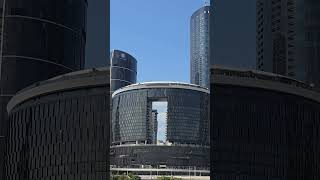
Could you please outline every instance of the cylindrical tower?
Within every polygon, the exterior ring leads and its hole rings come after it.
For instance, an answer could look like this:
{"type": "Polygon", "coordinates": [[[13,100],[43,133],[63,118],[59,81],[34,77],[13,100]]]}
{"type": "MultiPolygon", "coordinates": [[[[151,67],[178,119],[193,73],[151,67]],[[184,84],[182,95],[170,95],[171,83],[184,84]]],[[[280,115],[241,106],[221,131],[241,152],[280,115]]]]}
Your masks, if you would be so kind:
{"type": "MultiPolygon", "coordinates": [[[[0,136],[6,136],[7,128],[7,113],[5,109],[6,105],[9,100],[16,92],[29,85],[35,82],[47,79],[54,76],[82,69],[84,66],[86,34],[86,18],[87,0],[30,0],[26,1],[16,0],[0,0],[1,11],[0,36],[0,117],[0,136]]],[[[0,179],[1,177],[1,167],[4,161],[2,153],[0,156],[0,179]]],[[[6,147],[0,147],[1,149],[6,147]]]]}
{"type": "Polygon", "coordinates": [[[205,87],[209,88],[209,66],[210,62],[209,57],[209,17],[211,12],[211,6],[204,6],[196,11],[191,17],[190,24],[190,58],[191,56],[190,63],[190,78],[192,84],[196,84],[205,87]]]}
{"type": "Polygon", "coordinates": [[[125,86],[136,83],[137,79],[137,62],[135,58],[129,54],[125,52],[118,50],[113,50],[111,54],[111,93],[112,93],[118,89],[125,86]]]}
{"type": "Polygon", "coordinates": [[[109,160],[110,132],[110,84],[109,67],[87,70],[71,73],[53,78],[33,85],[24,89],[12,98],[8,104],[9,120],[9,125],[10,131],[7,138],[8,146],[6,169],[6,178],[11,180],[66,179],[76,179],[97,180],[108,179],[109,160]]]}

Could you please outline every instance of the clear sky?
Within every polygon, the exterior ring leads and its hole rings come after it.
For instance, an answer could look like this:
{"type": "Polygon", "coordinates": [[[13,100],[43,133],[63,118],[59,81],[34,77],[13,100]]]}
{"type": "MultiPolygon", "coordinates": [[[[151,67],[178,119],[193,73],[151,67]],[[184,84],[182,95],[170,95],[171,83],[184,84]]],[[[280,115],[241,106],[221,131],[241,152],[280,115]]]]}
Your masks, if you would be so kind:
{"type": "Polygon", "coordinates": [[[118,49],[127,52],[135,57],[138,62],[138,82],[155,81],[176,81],[189,82],[190,60],[189,50],[190,18],[193,12],[205,5],[205,0],[111,0],[110,36],[111,40],[110,45],[111,49],[118,49]]]}

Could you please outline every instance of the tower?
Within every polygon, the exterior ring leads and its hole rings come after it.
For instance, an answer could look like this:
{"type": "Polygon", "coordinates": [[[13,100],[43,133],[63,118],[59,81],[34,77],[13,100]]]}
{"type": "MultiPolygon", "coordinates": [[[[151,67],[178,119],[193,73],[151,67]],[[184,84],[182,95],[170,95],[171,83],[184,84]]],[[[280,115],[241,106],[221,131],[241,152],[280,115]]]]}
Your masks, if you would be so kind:
{"type": "Polygon", "coordinates": [[[137,79],[137,62],[135,58],[129,54],[123,51],[117,50],[113,50],[111,54],[111,93],[120,88],[128,85],[136,83],[137,79]]]}
{"type": "MultiPolygon", "coordinates": [[[[6,106],[9,100],[18,91],[33,83],[44,80],[62,74],[83,69],[85,57],[86,27],[86,18],[87,0],[68,1],[62,0],[31,0],[27,1],[13,0],[0,0],[0,5],[2,9],[0,16],[1,21],[0,34],[0,117],[0,136],[4,136],[4,141],[7,134],[7,115],[6,106]]],[[[5,143],[2,143],[0,150],[0,180],[4,174],[2,172],[3,168],[5,143]]]]}
{"type": "Polygon", "coordinates": [[[192,84],[196,84],[205,87],[209,88],[209,67],[210,63],[209,56],[209,19],[211,8],[210,6],[204,6],[196,11],[191,17],[190,24],[190,44],[191,42],[190,49],[190,79],[192,84]]]}
{"type": "Polygon", "coordinates": [[[320,15],[319,10],[320,6],[320,2],[315,0],[302,0],[298,1],[294,0],[257,0],[257,37],[256,41],[257,45],[257,69],[259,70],[271,72],[287,76],[312,84],[319,86],[320,84],[320,30],[320,15]]]}

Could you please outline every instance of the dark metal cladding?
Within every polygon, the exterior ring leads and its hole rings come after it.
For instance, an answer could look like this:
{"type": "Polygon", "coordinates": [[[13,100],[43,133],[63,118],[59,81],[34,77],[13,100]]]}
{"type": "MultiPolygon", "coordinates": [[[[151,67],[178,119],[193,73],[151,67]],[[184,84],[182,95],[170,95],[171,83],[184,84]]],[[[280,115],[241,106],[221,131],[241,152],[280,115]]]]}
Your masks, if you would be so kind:
{"type": "Polygon", "coordinates": [[[64,179],[75,180],[86,179],[94,180],[109,179],[109,175],[110,119],[110,84],[109,67],[71,73],[53,78],[36,84],[21,91],[8,102],[9,120],[9,128],[7,161],[6,165],[7,179],[17,180],[64,179]]]}
{"type": "Polygon", "coordinates": [[[219,68],[211,68],[211,86],[210,109],[211,115],[210,119],[211,125],[211,175],[213,179],[227,180],[231,179],[262,180],[283,180],[316,179],[320,178],[319,168],[320,148],[319,134],[320,128],[320,93],[310,86],[299,81],[279,75],[256,71],[219,68]]]}

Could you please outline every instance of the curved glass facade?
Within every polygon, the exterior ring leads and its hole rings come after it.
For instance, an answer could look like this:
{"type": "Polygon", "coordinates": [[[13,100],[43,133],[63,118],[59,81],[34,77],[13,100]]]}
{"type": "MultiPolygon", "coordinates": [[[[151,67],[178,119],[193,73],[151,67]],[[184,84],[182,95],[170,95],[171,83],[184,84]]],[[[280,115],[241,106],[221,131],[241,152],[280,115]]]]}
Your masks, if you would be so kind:
{"type": "Polygon", "coordinates": [[[154,101],[164,100],[168,102],[167,109],[167,131],[166,137],[168,141],[174,144],[189,144],[208,145],[209,140],[208,136],[209,132],[208,125],[208,107],[209,93],[187,89],[170,88],[169,84],[164,84],[164,87],[150,88],[145,88],[123,91],[115,94],[112,101],[112,121],[113,143],[141,142],[150,142],[148,138],[150,135],[146,129],[153,124],[148,124],[148,115],[152,110],[151,106],[154,101]]]}
{"type": "MultiPolygon", "coordinates": [[[[319,159],[320,149],[319,137],[320,125],[319,121],[320,117],[320,101],[316,99],[320,94],[309,90],[309,94],[315,93],[314,99],[292,94],[291,92],[301,92],[302,88],[297,87],[290,85],[289,81],[277,83],[283,85],[267,84],[275,80],[277,76],[273,76],[265,74],[259,78],[259,74],[250,73],[250,77],[239,71],[237,75],[231,71],[227,74],[212,74],[211,95],[211,116],[210,120],[211,136],[211,174],[214,179],[228,180],[233,179],[244,179],[248,180],[263,179],[267,180],[294,179],[319,179],[320,175],[318,170],[320,167],[319,159]],[[267,87],[272,87],[273,90],[253,86],[264,85],[265,83],[267,87]],[[284,87],[288,87],[288,92],[284,87]]],[[[211,73],[218,72],[215,68],[211,73]]]]}
{"type": "Polygon", "coordinates": [[[111,148],[111,165],[122,168],[148,165],[158,169],[160,164],[175,168],[190,167],[205,168],[209,168],[209,121],[208,112],[209,90],[199,86],[176,83],[156,82],[150,83],[135,84],[120,89],[113,94],[112,103],[112,141],[113,145],[111,148]],[[165,123],[158,116],[156,121],[151,114],[157,112],[153,106],[153,102],[166,102],[167,110],[165,123]],[[164,131],[165,128],[165,139],[157,138],[157,131],[164,131]],[[162,145],[161,141],[165,142],[162,145]]]}
{"type": "Polygon", "coordinates": [[[6,176],[8,180],[18,180],[23,179],[38,180],[36,179],[95,180],[108,179],[110,175],[108,171],[109,167],[110,125],[110,95],[109,76],[107,71],[94,70],[87,73],[83,73],[60,77],[60,78],[43,83],[39,86],[36,85],[32,88],[25,89],[12,99],[9,103],[15,102],[15,105],[9,106],[9,128],[6,171],[6,176]],[[48,92],[47,86],[54,88],[59,87],[60,84],[61,89],[48,92]],[[77,84],[81,83],[89,85],[82,85],[66,88],[67,85],[77,84]],[[45,91],[36,95],[31,93],[45,91]],[[18,99],[21,97],[28,97],[24,99],[18,99]]]}
{"type": "Polygon", "coordinates": [[[1,65],[1,94],[13,94],[17,91],[35,82],[47,79],[51,77],[73,71],[84,69],[84,59],[86,35],[86,15],[87,3],[85,0],[73,1],[67,1],[59,0],[55,1],[41,0],[35,0],[22,2],[18,0],[6,0],[3,34],[3,55],[1,65]]]}
{"type": "MultiPolygon", "coordinates": [[[[27,1],[15,0],[0,0],[0,5],[1,9],[0,16],[1,21],[0,34],[1,52],[2,56],[0,60],[0,118],[0,123],[5,129],[0,131],[0,135],[6,136],[7,118],[7,114],[5,108],[9,99],[18,91],[27,86],[35,82],[48,79],[55,76],[84,68],[85,58],[86,28],[86,18],[87,0],[71,0],[67,1],[63,0],[31,0],[27,1]]],[[[0,164],[4,162],[0,155],[0,164]]]]}
{"type": "Polygon", "coordinates": [[[210,86],[209,71],[210,62],[209,57],[209,25],[210,27],[209,21],[211,6],[206,6],[197,10],[192,16],[190,22],[190,55],[191,59],[190,68],[191,83],[199,85],[207,88],[210,86]]]}
{"type": "Polygon", "coordinates": [[[137,62],[135,58],[129,54],[125,52],[117,50],[114,50],[111,54],[111,93],[112,93],[118,89],[128,85],[136,83],[137,79],[137,62]]]}

